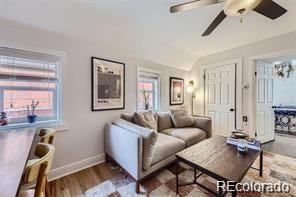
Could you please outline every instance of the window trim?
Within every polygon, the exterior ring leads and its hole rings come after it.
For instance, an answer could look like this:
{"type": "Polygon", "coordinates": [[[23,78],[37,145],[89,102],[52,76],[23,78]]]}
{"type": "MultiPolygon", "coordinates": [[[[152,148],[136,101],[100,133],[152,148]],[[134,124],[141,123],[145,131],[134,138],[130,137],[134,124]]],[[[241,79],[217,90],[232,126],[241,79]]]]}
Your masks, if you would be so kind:
{"type": "Polygon", "coordinates": [[[137,72],[136,89],[136,110],[138,111],[142,111],[142,109],[139,109],[138,104],[140,89],[139,91],[138,85],[140,81],[140,73],[143,72],[147,72],[154,73],[159,75],[157,88],[158,92],[157,97],[158,100],[157,107],[156,109],[151,109],[154,111],[160,111],[161,107],[161,76],[161,71],[157,70],[149,69],[137,66],[137,72]]]}
{"type": "Polygon", "coordinates": [[[34,48],[25,46],[21,46],[18,44],[7,42],[0,41],[0,47],[4,47],[18,50],[22,50],[27,51],[33,53],[38,53],[55,56],[59,59],[58,63],[57,74],[57,78],[59,82],[57,83],[56,92],[57,90],[56,109],[53,110],[58,110],[56,114],[56,120],[43,120],[33,123],[21,123],[9,124],[4,126],[0,126],[0,131],[8,130],[12,129],[25,128],[40,126],[48,126],[63,125],[64,123],[63,101],[63,96],[64,92],[63,90],[64,76],[63,71],[66,67],[67,57],[65,52],[53,50],[37,48],[34,48]]]}

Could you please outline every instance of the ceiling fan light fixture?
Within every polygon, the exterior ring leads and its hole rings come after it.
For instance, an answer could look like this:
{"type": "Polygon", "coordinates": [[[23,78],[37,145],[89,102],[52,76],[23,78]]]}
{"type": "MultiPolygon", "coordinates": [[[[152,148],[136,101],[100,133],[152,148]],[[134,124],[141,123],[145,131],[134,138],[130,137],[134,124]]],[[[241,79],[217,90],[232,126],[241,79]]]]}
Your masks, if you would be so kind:
{"type": "Polygon", "coordinates": [[[227,16],[240,16],[245,14],[259,5],[259,3],[263,0],[226,0],[224,4],[224,11],[227,16]]]}

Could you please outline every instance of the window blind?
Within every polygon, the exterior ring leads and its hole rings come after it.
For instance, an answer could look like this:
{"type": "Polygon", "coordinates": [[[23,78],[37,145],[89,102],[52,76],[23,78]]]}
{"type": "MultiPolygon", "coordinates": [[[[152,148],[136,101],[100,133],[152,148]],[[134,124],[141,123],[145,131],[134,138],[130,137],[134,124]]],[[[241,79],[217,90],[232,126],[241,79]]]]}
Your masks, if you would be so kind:
{"type": "Polygon", "coordinates": [[[140,71],[140,78],[149,79],[159,79],[159,75],[160,74],[151,72],[145,71],[140,71]]]}

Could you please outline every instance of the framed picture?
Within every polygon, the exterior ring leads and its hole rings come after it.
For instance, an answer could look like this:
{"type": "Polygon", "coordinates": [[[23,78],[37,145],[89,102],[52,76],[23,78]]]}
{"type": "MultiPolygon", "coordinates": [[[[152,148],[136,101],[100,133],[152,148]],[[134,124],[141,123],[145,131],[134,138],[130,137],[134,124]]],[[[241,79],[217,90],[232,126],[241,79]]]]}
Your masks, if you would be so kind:
{"type": "Polygon", "coordinates": [[[182,105],[184,102],[184,80],[180,78],[170,77],[170,105],[182,105]]]}
{"type": "Polygon", "coordinates": [[[91,70],[92,72],[92,111],[108,110],[123,109],[125,108],[125,64],[123,63],[105,59],[94,57],[91,58],[92,64],[91,70]]]}

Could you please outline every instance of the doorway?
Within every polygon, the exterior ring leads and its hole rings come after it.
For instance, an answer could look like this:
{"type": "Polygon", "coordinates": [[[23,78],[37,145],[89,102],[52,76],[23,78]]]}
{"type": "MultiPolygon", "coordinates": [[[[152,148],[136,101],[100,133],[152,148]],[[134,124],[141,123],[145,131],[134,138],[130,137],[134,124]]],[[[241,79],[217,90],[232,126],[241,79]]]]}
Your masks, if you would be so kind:
{"type": "Polygon", "coordinates": [[[212,129],[215,134],[225,135],[229,136],[231,132],[236,128],[236,74],[236,63],[230,63],[232,64],[220,65],[204,69],[205,106],[205,115],[211,117],[212,121],[212,129]]]}
{"type": "Polygon", "coordinates": [[[296,53],[295,55],[291,55],[262,59],[256,61],[256,70],[255,74],[256,80],[256,133],[259,140],[266,144],[265,150],[287,156],[296,158],[296,83],[296,53]]]}

